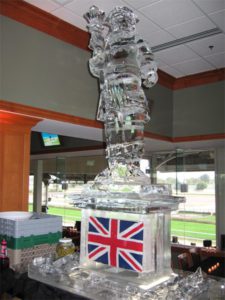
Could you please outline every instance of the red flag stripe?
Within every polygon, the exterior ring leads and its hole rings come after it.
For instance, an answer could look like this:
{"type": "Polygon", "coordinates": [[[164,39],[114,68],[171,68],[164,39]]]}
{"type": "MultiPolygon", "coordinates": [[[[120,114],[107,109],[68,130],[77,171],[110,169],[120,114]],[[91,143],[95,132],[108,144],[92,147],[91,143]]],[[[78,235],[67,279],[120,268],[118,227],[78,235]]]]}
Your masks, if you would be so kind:
{"type": "Polygon", "coordinates": [[[139,242],[134,241],[130,241],[119,239],[105,237],[92,234],[89,233],[88,236],[88,241],[94,243],[100,244],[103,245],[107,245],[112,247],[116,247],[124,249],[127,249],[139,252],[143,252],[143,244],[139,242]]]}
{"type": "Polygon", "coordinates": [[[118,233],[118,221],[115,219],[111,219],[110,233],[111,239],[113,243],[110,248],[110,264],[115,267],[117,266],[117,251],[118,233]]]}

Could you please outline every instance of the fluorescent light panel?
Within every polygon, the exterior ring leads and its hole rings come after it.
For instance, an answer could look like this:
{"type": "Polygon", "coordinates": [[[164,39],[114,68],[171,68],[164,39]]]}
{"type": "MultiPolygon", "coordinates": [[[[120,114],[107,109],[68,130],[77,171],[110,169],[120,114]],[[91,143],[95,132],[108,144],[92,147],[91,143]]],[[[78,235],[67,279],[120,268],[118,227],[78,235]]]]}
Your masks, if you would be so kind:
{"type": "Polygon", "coordinates": [[[152,52],[155,53],[159,51],[174,47],[179,45],[184,44],[197,40],[222,33],[222,30],[216,27],[217,28],[215,28],[205,31],[195,34],[191,35],[178,39],[165,43],[152,47],[151,48],[152,52]]]}

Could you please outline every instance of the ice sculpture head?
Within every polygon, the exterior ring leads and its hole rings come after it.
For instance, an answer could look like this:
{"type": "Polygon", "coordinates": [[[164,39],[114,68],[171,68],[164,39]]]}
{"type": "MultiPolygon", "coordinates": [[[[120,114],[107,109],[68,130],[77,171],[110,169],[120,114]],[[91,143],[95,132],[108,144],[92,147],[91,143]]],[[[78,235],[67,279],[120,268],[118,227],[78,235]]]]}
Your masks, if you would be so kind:
{"type": "Polygon", "coordinates": [[[107,24],[109,27],[111,31],[120,31],[127,30],[132,31],[130,30],[135,30],[135,26],[138,21],[139,21],[137,17],[133,12],[132,10],[126,7],[115,7],[109,14],[106,20],[107,24]]]}
{"type": "Polygon", "coordinates": [[[120,177],[127,178],[131,175],[135,176],[139,173],[138,164],[143,152],[144,124],[150,119],[149,115],[148,102],[142,87],[142,83],[149,88],[157,82],[157,68],[151,50],[145,41],[136,34],[136,24],[138,20],[132,10],[126,7],[116,7],[107,16],[93,5],[85,16],[88,22],[88,28],[91,35],[89,46],[93,51],[92,57],[89,61],[90,70],[93,75],[99,78],[100,84],[100,96],[97,119],[104,122],[107,147],[106,151],[109,164],[109,172],[111,176],[120,169],[120,177]]]}

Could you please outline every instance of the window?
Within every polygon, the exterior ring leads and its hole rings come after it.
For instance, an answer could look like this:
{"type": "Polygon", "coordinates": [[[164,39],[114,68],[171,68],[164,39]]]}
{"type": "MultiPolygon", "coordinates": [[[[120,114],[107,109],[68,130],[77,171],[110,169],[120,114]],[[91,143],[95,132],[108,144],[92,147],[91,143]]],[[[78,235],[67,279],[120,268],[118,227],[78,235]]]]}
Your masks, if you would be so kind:
{"type": "Polygon", "coordinates": [[[157,183],[171,184],[173,195],[178,196],[184,196],[186,199],[186,203],[180,205],[178,211],[172,212],[171,231],[171,235],[177,237],[180,243],[189,245],[192,243],[201,246],[203,245],[203,240],[212,240],[212,244],[216,245],[215,208],[215,183],[214,160],[214,152],[209,151],[185,152],[179,151],[180,152],[159,154],[157,156],[158,168],[156,164],[156,171],[157,183]]]}
{"type": "MultiPolygon", "coordinates": [[[[42,161],[43,172],[42,179],[42,211],[49,214],[62,216],[64,226],[74,226],[76,221],[81,221],[81,210],[74,205],[74,201],[82,191],[85,183],[92,181],[99,172],[105,169],[106,165],[106,161],[104,157],[100,156],[89,156],[85,157],[59,157],[55,159],[46,159],[42,161]]],[[[33,188],[34,176],[30,175],[29,194],[29,210],[33,212],[33,188]]],[[[31,160],[31,173],[35,173],[35,165],[31,160]]]]}
{"type": "MultiPolygon", "coordinates": [[[[215,210],[214,151],[183,151],[179,150],[174,152],[158,153],[152,155],[149,168],[149,160],[141,160],[140,164],[141,170],[149,175],[152,183],[171,184],[173,195],[186,197],[186,203],[179,205],[178,211],[172,212],[171,235],[178,238],[179,243],[191,245],[189,244],[194,243],[197,245],[202,245],[204,240],[212,240],[214,246],[216,242],[215,210]]],[[[79,209],[74,206],[74,200],[81,192],[85,183],[94,179],[97,174],[106,168],[107,163],[104,157],[91,156],[93,157],[73,157],[43,160],[43,165],[42,206],[47,205],[49,214],[62,215],[64,225],[74,226],[75,222],[81,219],[81,213],[79,209]]],[[[32,210],[32,201],[33,175],[30,178],[30,209],[32,210]]]]}

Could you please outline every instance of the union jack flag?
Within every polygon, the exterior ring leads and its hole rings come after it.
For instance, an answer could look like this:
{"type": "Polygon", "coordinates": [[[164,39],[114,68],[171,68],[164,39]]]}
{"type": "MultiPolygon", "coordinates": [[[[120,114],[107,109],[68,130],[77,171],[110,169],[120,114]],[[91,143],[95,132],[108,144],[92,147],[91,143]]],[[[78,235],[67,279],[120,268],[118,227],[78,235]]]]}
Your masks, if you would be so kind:
{"type": "Polygon", "coordinates": [[[98,217],[89,217],[88,232],[88,259],[115,267],[132,270],[138,272],[142,272],[143,268],[143,230],[144,226],[143,222],[137,222],[114,219],[98,217]]]}

